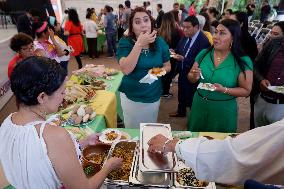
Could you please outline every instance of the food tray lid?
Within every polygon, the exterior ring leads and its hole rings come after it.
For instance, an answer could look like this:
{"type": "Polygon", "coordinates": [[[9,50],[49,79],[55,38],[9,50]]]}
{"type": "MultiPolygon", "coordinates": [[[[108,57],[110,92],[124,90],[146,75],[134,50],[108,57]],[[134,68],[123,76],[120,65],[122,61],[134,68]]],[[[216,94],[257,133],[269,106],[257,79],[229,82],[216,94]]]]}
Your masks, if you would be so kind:
{"type": "Polygon", "coordinates": [[[168,138],[172,139],[171,128],[169,124],[151,123],[141,123],[140,126],[140,148],[139,169],[143,172],[176,172],[178,167],[177,162],[177,157],[175,153],[160,154],[158,153],[153,154],[149,153],[148,152],[149,145],[147,144],[150,139],[154,136],[158,134],[162,134],[168,138]]]}
{"type": "Polygon", "coordinates": [[[173,186],[173,173],[169,173],[149,172],[141,172],[139,169],[139,151],[137,150],[134,157],[135,159],[135,161],[131,169],[131,174],[129,178],[129,182],[131,186],[141,186],[146,187],[165,188],[169,188],[173,186]]]}

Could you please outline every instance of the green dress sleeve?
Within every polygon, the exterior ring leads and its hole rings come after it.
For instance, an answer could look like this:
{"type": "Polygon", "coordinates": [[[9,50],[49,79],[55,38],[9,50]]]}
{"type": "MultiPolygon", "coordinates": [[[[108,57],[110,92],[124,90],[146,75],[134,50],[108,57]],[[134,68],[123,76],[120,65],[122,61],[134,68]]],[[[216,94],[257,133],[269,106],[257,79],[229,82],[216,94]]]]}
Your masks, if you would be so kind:
{"type": "Polygon", "coordinates": [[[242,60],[246,62],[245,69],[246,70],[253,70],[253,63],[250,58],[249,56],[245,56],[241,57],[242,60]]]}
{"type": "Polygon", "coordinates": [[[119,62],[119,60],[123,57],[127,57],[130,53],[133,48],[134,44],[135,43],[132,43],[130,38],[122,37],[124,38],[121,38],[118,45],[116,57],[118,62],[119,62]]]}

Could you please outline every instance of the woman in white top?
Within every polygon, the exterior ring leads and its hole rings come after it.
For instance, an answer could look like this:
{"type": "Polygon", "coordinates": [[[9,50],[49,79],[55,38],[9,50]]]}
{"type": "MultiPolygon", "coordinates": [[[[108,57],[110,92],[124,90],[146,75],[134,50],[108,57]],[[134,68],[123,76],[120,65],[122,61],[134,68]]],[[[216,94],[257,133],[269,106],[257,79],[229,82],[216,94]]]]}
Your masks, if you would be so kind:
{"type": "Polygon", "coordinates": [[[94,13],[89,11],[86,15],[86,20],[83,25],[84,33],[85,31],[88,46],[88,50],[89,58],[92,59],[95,57],[98,58],[97,43],[97,34],[98,28],[96,24],[92,18],[92,14],[94,13]]]}
{"type": "Polygon", "coordinates": [[[113,158],[109,159],[101,171],[89,179],[87,179],[84,173],[78,157],[80,155],[77,144],[68,132],[64,128],[60,127],[58,122],[52,118],[46,120],[46,115],[56,112],[63,99],[65,92],[64,86],[66,78],[66,71],[60,67],[60,65],[54,61],[43,57],[30,57],[17,64],[11,76],[11,88],[15,95],[19,109],[18,111],[8,116],[4,121],[0,128],[0,158],[6,178],[12,186],[21,189],[57,189],[63,187],[70,189],[76,189],[80,188],[89,189],[99,188],[110,171],[121,166],[123,160],[119,158],[113,158]]]}
{"type": "Polygon", "coordinates": [[[155,136],[148,142],[149,146],[148,152],[176,152],[177,156],[185,161],[187,165],[195,170],[196,177],[202,180],[211,181],[225,184],[236,185],[243,185],[246,180],[251,179],[257,180],[257,181],[271,184],[284,185],[284,139],[284,118],[282,120],[267,126],[254,129],[241,134],[234,138],[228,137],[223,140],[208,140],[207,138],[203,137],[188,139],[183,141],[178,139],[170,140],[162,135],[155,136]]]}

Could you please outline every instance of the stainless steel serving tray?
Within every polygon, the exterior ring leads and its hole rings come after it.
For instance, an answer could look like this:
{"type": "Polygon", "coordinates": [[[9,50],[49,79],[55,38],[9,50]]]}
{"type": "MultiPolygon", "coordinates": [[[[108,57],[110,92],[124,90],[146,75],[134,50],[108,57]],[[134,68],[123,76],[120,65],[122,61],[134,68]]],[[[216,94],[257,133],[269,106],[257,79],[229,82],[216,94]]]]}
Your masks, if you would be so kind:
{"type": "MultiPolygon", "coordinates": [[[[131,167],[132,169],[135,159],[135,157],[134,157],[137,152],[139,144],[137,140],[121,140],[113,143],[111,148],[108,154],[107,159],[111,158],[116,145],[122,142],[133,143],[133,146],[135,143],[135,149],[132,150],[134,151],[131,167]]],[[[110,185],[121,185],[119,186],[125,185],[129,185],[129,179],[127,180],[111,180],[113,179],[106,178],[104,182],[105,184],[110,185]]],[[[130,176],[131,174],[131,169],[130,171],[130,176]]]]}
{"type": "Polygon", "coordinates": [[[129,182],[131,186],[139,186],[148,187],[165,188],[169,188],[173,186],[173,173],[162,173],[158,172],[154,173],[150,172],[143,172],[140,170],[139,169],[139,153],[138,150],[134,157],[135,159],[134,163],[131,170],[131,174],[129,178],[129,182]]]}
{"type": "Polygon", "coordinates": [[[139,169],[143,172],[177,172],[178,168],[177,162],[177,158],[176,154],[172,153],[168,153],[164,155],[158,153],[154,154],[148,153],[148,149],[149,145],[147,144],[150,139],[154,136],[158,134],[161,134],[171,139],[172,138],[171,129],[169,124],[147,123],[141,123],[140,126],[140,148],[139,169]]]}
{"type": "MultiPolygon", "coordinates": [[[[174,173],[173,177],[174,183],[174,187],[177,188],[182,188],[197,189],[216,189],[216,186],[214,182],[209,182],[207,186],[203,187],[192,186],[182,185],[177,181],[177,177],[178,173],[177,171],[176,173],[174,173]]],[[[186,168],[190,168],[188,167],[184,164],[182,160],[178,159],[178,160],[179,169],[186,168]]]]}

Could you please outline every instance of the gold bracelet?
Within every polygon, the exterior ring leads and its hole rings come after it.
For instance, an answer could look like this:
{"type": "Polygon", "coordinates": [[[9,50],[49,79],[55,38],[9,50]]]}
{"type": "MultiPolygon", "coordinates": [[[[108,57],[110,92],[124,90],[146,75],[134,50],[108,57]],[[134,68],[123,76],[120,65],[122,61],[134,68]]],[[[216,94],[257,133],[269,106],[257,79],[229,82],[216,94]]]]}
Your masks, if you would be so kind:
{"type": "Polygon", "coordinates": [[[225,89],[224,94],[228,94],[228,88],[226,86],[225,89]]]}

